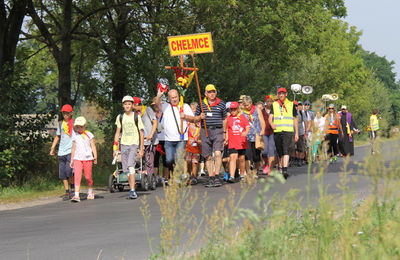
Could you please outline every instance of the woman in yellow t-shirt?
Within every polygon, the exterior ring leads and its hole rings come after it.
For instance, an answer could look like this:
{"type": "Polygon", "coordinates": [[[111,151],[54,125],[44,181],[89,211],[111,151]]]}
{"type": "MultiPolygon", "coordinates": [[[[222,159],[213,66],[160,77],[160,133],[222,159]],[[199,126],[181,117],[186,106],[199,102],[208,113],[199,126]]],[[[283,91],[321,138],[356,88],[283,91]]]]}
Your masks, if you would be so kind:
{"type": "Polygon", "coordinates": [[[378,115],[378,111],[377,109],[373,109],[372,115],[370,117],[370,122],[369,126],[370,130],[370,136],[371,152],[372,154],[376,153],[374,151],[374,138],[375,140],[377,136],[377,132],[379,129],[379,123],[377,115],[378,115]]]}

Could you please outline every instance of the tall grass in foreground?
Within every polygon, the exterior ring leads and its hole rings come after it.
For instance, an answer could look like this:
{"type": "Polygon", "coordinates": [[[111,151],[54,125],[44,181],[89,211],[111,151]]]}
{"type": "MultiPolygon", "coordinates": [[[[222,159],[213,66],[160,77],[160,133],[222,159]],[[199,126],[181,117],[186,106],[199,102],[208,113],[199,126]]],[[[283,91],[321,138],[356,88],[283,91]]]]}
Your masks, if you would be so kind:
{"type": "MultiPolygon", "coordinates": [[[[347,170],[348,159],[339,175],[341,194],[328,194],[323,180],[327,164],[320,162],[320,172],[311,174],[309,167],[308,177],[317,180],[319,191],[319,197],[316,203],[312,203],[307,195],[307,207],[300,207],[299,190],[292,190],[281,197],[276,193],[271,199],[265,195],[275,180],[270,177],[267,181],[259,180],[262,186],[255,200],[256,210],[240,208],[240,203],[249,190],[254,188],[256,180],[250,177],[242,185],[242,190],[238,197],[228,185],[229,197],[221,199],[211,212],[205,209],[209,198],[206,193],[200,200],[190,186],[182,186],[175,182],[165,190],[164,198],[157,198],[162,212],[160,244],[158,253],[154,253],[151,243],[152,258],[171,259],[371,259],[400,259],[400,211],[399,192],[400,156],[396,154],[379,154],[367,157],[359,169],[358,175],[363,174],[371,180],[369,189],[370,193],[360,200],[358,194],[354,193],[348,184],[357,181],[357,176],[347,170]],[[194,216],[191,212],[195,204],[203,206],[202,216],[194,216]],[[385,162],[389,157],[393,160],[388,166],[385,162]],[[196,246],[192,247],[195,240],[196,246]]],[[[145,199],[142,209],[146,221],[151,217],[145,199]]],[[[184,169],[177,169],[174,178],[179,178],[184,169]]],[[[277,179],[282,181],[281,176],[277,174],[277,179]]]]}

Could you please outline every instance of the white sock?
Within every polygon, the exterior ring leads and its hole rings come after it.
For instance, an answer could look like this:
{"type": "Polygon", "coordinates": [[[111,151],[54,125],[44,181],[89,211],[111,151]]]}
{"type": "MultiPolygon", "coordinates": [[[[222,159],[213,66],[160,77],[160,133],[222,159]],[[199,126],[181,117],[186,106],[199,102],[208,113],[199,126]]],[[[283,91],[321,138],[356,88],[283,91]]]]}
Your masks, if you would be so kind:
{"type": "Polygon", "coordinates": [[[93,193],[93,189],[91,188],[88,189],[88,194],[92,194],[93,193]]]}
{"type": "Polygon", "coordinates": [[[75,197],[79,197],[79,192],[75,192],[75,197]]]}

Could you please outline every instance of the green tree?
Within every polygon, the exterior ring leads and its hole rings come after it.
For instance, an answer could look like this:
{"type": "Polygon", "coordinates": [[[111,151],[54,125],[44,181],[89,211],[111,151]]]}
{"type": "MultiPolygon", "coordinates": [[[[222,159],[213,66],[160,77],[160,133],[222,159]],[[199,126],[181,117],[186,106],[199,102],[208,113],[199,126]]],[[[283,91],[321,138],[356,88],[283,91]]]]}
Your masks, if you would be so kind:
{"type": "Polygon", "coordinates": [[[396,125],[400,123],[400,83],[395,81],[396,74],[394,71],[394,61],[387,61],[386,57],[382,57],[378,55],[374,52],[362,51],[362,57],[366,66],[375,74],[378,80],[382,82],[387,91],[389,98],[391,106],[391,114],[388,120],[390,126],[396,125]]]}

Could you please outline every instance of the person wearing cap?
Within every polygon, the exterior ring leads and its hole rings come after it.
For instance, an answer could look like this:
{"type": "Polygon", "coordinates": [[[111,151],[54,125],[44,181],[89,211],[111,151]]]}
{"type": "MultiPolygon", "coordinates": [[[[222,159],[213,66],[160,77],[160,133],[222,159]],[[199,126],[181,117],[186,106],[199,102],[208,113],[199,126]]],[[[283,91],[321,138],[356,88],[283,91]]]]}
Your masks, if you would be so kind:
{"type": "Polygon", "coordinates": [[[205,97],[196,109],[195,118],[196,122],[201,120],[201,127],[200,134],[202,155],[206,160],[206,167],[210,178],[209,179],[205,187],[216,187],[221,186],[219,179],[214,176],[219,175],[222,162],[222,152],[224,148],[224,134],[226,134],[226,118],[227,116],[225,102],[221,100],[217,97],[217,90],[213,84],[208,84],[205,89],[205,97]],[[204,118],[205,120],[208,134],[207,138],[205,131],[204,118]],[[212,159],[214,152],[215,163],[212,159]]]}
{"type": "MultiPolygon", "coordinates": [[[[134,112],[133,113],[133,108],[135,100],[130,95],[123,97],[122,104],[125,112],[117,116],[116,123],[117,128],[115,133],[113,149],[114,153],[113,152],[114,159],[117,155],[118,145],[121,152],[121,158],[123,171],[127,173],[130,187],[130,192],[127,198],[134,199],[138,198],[135,189],[135,168],[137,156],[142,158],[144,154],[144,135],[143,130],[144,128],[141,116],[134,112]]],[[[139,102],[137,98],[135,102],[139,102]]]]}
{"type": "Polygon", "coordinates": [[[325,124],[325,139],[328,143],[328,154],[330,158],[330,162],[333,163],[337,161],[337,156],[339,152],[338,149],[338,140],[339,134],[340,132],[343,138],[343,131],[342,126],[340,123],[339,113],[336,113],[334,104],[330,104],[328,107],[328,112],[325,116],[326,123],[325,124]]]}
{"type": "Polygon", "coordinates": [[[245,116],[241,113],[239,113],[239,106],[238,102],[232,102],[230,105],[230,114],[227,120],[227,133],[225,136],[225,142],[228,146],[229,154],[229,176],[228,182],[232,183],[235,182],[235,176],[237,159],[239,162],[239,168],[242,181],[244,179],[245,165],[245,156],[246,150],[248,146],[247,136],[250,130],[250,126],[249,122],[245,116]]]}
{"type": "Polygon", "coordinates": [[[353,119],[352,120],[352,115],[348,110],[346,105],[342,105],[341,110],[339,113],[340,119],[340,123],[342,127],[343,131],[343,138],[339,138],[339,148],[340,152],[343,156],[354,155],[354,131],[358,132],[357,129],[358,128],[353,119]]]}
{"type": "Polygon", "coordinates": [[[73,161],[71,161],[70,166],[74,168],[74,172],[75,194],[71,201],[74,202],[80,202],[80,187],[83,171],[88,187],[88,192],[87,199],[92,201],[95,197],[93,191],[93,186],[92,171],[93,163],[97,165],[97,151],[94,139],[94,135],[86,129],[86,119],[82,116],[75,118],[74,125],[77,133],[71,138],[73,143],[71,151],[71,157],[73,161]]]}
{"type": "Polygon", "coordinates": [[[243,108],[242,112],[249,122],[251,127],[249,132],[247,136],[248,143],[248,147],[246,150],[246,173],[250,173],[250,164],[254,162],[256,172],[260,169],[262,161],[261,160],[261,151],[256,148],[256,136],[260,136],[260,137],[264,134],[265,130],[265,123],[261,109],[253,105],[252,98],[249,96],[245,96],[243,99],[243,108]]]}
{"type": "Polygon", "coordinates": [[[59,141],[58,153],[57,154],[58,158],[59,170],[59,177],[63,182],[65,190],[65,195],[63,196],[63,200],[68,200],[72,198],[74,191],[74,183],[73,170],[70,166],[71,160],[72,138],[74,134],[73,125],[73,121],[72,117],[73,113],[73,109],[71,105],[65,104],[61,109],[63,120],[58,122],[56,136],[53,141],[50,151],[50,155],[53,156],[55,155],[55,149],[59,141]],[[70,190],[69,183],[71,183],[71,188],[70,190]]]}
{"type": "Polygon", "coordinates": [[[137,114],[141,117],[143,125],[144,143],[144,150],[145,162],[146,170],[147,174],[154,175],[154,161],[155,153],[158,142],[156,131],[157,131],[158,121],[152,108],[142,104],[141,99],[137,97],[133,97],[134,101],[133,108],[137,114]]]}
{"type": "Polygon", "coordinates": [[[304,161],[305,156],[306,146],[306,138],[305,136],[306,132],[306,128],[308,124],[308,121],[304,113],[303,109],[303,105],[302,101],[298,101],[297,109],[298,135],[299,137],[297,142],[295,142],[295,148],[296,158],[294,162],[296,166],[303,166],[305,163],[305,159],[304,161]]]}
{"type": "Polygon", "coordinates": [[[272,94],[265,96],[265,104],[264,108],[262,112],[264,118],[265,126],[265,130],[263,134],[264,144],[264,151],[262,152],[262,156],[265,163],[265,165],[263,169],[263,174],[265,174],[269,175],[269,174],[274,167],[275,159],[275,152],[274,131],[269,123],[269,116],[271,112],[272,105],[274,101],[274,98],[272,94]]]}
{"type": "Polygon", "coordinates": [[[185,103],[180,105],[180,97],[178,92],[175,88],[168,91],[168,97],[169,103],[161,103],[161,98],[165,92],[158,90],[156,102],[157,104],[161,104],[161,110],[163,114],[163,118],[161,123],[164,130],[165,136],[165,141],[164,145],[166,160],[166,165],[168,169],[168,175],[164,177],[167,182],[173,172],[175,162],[175,158],[179,150],[179,156],[184,156],[186,143],[188,139],[188,122],[194,121],[194,116],[192,111],[189,105],[185,103]]]}
{"type": "Polygon", "coordinates": [[[296,110],[293,103],[287,99],[287,91],[284,87],[278,88],[278,100],[272,104],[271,112],[269,118],[269,123],[274,131],[274,139],[279,160],[279,166],[281,167],[283,176],[288,179],[289,175],[287,170],[289,162],[289,156],[293,141],[293,134],[295,142],[297,142],[299,138],[298,133],[297,111],[296,110]]]}

